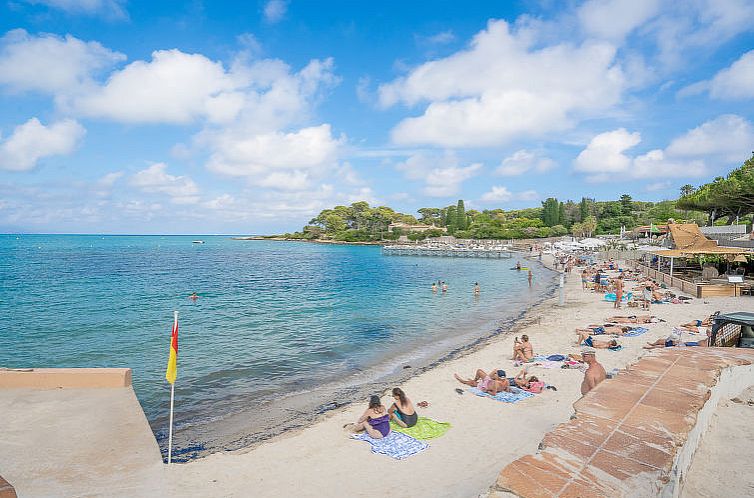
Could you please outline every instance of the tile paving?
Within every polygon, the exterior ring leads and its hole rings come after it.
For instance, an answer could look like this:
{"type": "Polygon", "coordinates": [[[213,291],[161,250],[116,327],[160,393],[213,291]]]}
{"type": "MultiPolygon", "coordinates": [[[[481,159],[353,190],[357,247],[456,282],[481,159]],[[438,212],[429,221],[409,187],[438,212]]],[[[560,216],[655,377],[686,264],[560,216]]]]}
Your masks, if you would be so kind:
{"type": "Polygon", "coordinates": [[[559,426],[545,436],[537,454],[523,456],[502,470],[493,489],[527,498],[586,497],[604,498],[658,495],[668,482],[676,454],[686,441],[700,412],[724,368],[753,364],[754,350],[726,348],[672,348],[653,351],[614,378],[604,382],[574,404],[575,418],[559,426]]]}

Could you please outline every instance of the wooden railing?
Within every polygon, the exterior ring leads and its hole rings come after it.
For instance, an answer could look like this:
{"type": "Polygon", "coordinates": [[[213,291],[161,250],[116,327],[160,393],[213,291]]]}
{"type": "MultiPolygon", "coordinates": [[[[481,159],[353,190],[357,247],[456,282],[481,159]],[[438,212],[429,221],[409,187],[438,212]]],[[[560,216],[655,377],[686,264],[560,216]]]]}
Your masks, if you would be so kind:
{"type": "Polygon", "coordinates": [[[651,278],[655,279],[657,281],[678,289],[685,293],[698,297],[701,297],[701,290],[698,284],[676,276],[671,276],[668,274],[641,263],[635,262],[635,268],[651,278]]]}

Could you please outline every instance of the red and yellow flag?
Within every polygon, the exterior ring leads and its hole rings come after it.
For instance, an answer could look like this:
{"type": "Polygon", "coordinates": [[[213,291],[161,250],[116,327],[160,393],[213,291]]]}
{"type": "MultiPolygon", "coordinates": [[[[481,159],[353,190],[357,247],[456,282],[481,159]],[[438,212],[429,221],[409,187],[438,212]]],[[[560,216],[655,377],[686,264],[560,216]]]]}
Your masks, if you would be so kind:
{"type": "Polygon", "coordinates": [[[169,356],[165,377],[171,385],[175,382],[177,375],[177,365],[178,343],[178,324],[177,313],[176,313],[171,334],[171,340],[169,356]]]}

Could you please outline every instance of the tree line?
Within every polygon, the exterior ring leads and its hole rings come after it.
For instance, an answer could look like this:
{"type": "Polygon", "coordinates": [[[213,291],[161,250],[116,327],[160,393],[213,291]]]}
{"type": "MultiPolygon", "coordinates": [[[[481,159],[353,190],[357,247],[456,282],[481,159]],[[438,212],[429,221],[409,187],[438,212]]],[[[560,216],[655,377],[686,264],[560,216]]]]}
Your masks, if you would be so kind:
{"type": "Polygon", "coordinates": [[[702,225],[709,221],[718,224],[740,220],[751,223],[751,216],[754,212],[754,156],[725,177],[718,177],[714,181],[696,188],[690,185],[681,186],[679,199],[656,202],[637,201],[625,193],[618,200],[600,201],[584,196],[578,201],[569,200],[561,201],[554,197],[547,198],[537,207],[516,210],[488,209],[480,211],[466,208],[463,200],[445,207],[424,207],[417,210],[419,217],[399,212],[387,206],[372,207],[365,201],[356,202],[348,206],[337,206],[322,211],[299,232],[284,234],[288,238],[315,239],[327,239],[352,242],[365,241],[394,240],[404,234],[412,241],[447,234],[462,238],[489,239],[507,239],[538,238],[571,234],[586,237],[603,234],[618,234],[624,227],[627,231],[641,225],[664,224],[670,220],[694,222],[702,225]],[[420,231],[389,230],[390,224],[398,223],[432,225],[435,229],[420,231]]]}

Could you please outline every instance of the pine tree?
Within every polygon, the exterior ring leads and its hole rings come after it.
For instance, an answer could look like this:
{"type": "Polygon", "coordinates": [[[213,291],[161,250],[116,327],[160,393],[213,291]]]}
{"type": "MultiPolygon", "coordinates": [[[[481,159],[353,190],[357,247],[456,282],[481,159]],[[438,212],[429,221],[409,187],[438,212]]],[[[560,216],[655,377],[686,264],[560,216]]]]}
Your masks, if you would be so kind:
{"type": "Polygon", "coordinates": [[[455,231],[457,226],[456,223],[457,219],[456,218],[456,206],[449,206],[446,210],[446,224],[447,230],[449,234],[453,234],[455,231]]]}
{"type": "Polygon", "coordinates": [[[564,225],[566,224],[565,219],[566,219],[565,206],[563,202],[560,202],[559,205],[557,223],[556,221],[555,225],[561,224],[559,225],[564,225]]]}
{"type": "Polygon", "coordinates": [[[462,200],[458,200],[455,214],[456,220],[455,226],[457,230],[465,230],[467,227],[467,219],[465,210],[464,201],[462,200]]]}
{"type": "Polygon", "coordinates": [[[580,221],[582,222],[586,220],[590,213],[589,212],[589,203],[587,198],[584,197],[583,196],[579,206],[580,216],[580,221]]]}

